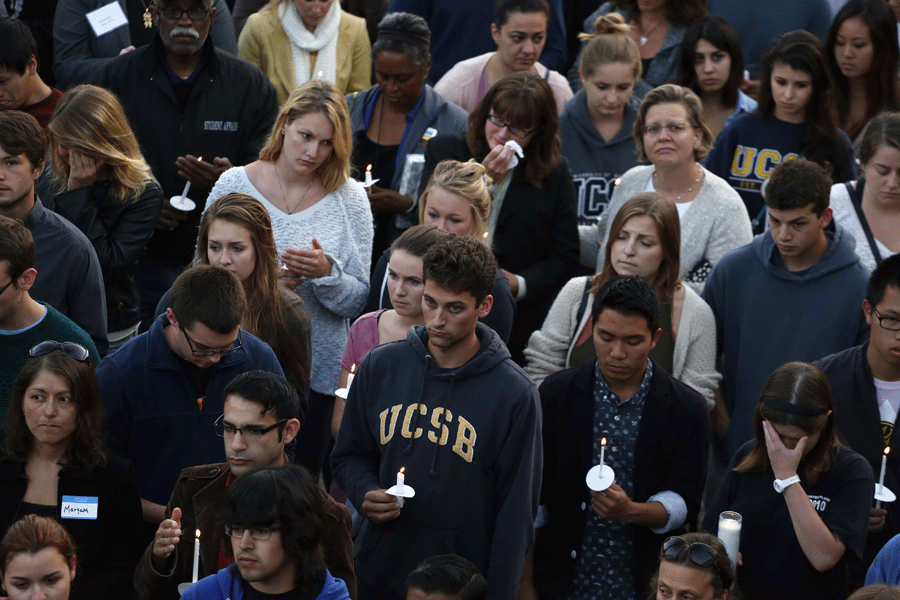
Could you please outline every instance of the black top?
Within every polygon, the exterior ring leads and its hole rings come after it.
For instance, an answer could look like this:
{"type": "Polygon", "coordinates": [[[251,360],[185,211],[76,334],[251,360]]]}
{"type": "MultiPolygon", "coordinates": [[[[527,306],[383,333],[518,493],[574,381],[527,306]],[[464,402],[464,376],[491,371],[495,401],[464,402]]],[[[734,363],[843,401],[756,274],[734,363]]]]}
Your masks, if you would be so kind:
{"type": "Polygon", "coordinates": [[[759,473],[737,473],[733,469],[750,451],[756,442],[751,439],[735,454],[726,477],[704,517],[703,530],[717,533],[719,513],[726,510],[736,511],[743,516],[740,547],[744,564],[737,569],[737,583],[745,600],[762,600],[782,598],[818,600],[825,599],[844,600],[849,594],[848,565],[862,556],[874,491],[873,470],[860,455],[845,447],[832,454],[830,467],[815,485],[809,485],[799,469],[800,483],[824,523],[846,546],[846,552],[834,568],[818,573],[804,554],[796,535],[784,497],[773,489],[774,475],[770,467],[759,473]]]}

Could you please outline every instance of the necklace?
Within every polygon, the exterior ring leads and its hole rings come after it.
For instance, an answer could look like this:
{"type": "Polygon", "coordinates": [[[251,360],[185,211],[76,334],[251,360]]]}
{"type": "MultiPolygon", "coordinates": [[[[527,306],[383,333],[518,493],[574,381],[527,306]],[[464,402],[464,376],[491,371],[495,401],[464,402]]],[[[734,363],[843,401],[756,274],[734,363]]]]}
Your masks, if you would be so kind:
{"type": "Polygon", "coordinates": [[[288,208],[288,204],[286,196],[277,167],[277,161],[273,163],[277,181],[282,195],[283,206],[287,209],[287,214],[291,216],[302,203],[303,203],[310,188],[315,179],[313,178],[308,185],[301,198],[292,208],[288,208]]]}
{"type": "MultiPolygon", "coordinates": [[[[674,202],[679,203],[683,197],[689,195],[693,190],[694,184],[699,184],[703,176],[703,172],[699,165],[696,165],[698,173],[694,183],[684,192],[676,197],[674,202]]],[[[656,178],[658,174],[655,170],[652,177],[656,178]]]]}
{"type": "Polygon", "coordinates": [[[664,18],[661,20],[649,30],[645,30],[639,16],[637,23],[642,33],[640,37],[640,45],[644,47],[647,43],[650,35],[664,23],[668,21],[664,18]]]}
{"type": "Polygon", "coordinates": [[[142,20],[144,28],[150,29],[153,25],[153,21],[149,9],[149,5],[143,0],[141,0],[141,3],[145,9],[142,15],[142,20]]]}

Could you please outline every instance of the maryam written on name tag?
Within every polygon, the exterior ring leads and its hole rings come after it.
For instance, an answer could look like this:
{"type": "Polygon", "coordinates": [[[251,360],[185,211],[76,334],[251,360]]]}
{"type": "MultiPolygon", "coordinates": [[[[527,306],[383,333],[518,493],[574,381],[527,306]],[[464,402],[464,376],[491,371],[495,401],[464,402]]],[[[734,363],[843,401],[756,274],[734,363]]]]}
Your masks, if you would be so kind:
{"type": "Polygon", "coordinates": [[[60,517],[64,519],[97,519],[99,502],[99,497],[63,496],[62,501],[60,517]]]}

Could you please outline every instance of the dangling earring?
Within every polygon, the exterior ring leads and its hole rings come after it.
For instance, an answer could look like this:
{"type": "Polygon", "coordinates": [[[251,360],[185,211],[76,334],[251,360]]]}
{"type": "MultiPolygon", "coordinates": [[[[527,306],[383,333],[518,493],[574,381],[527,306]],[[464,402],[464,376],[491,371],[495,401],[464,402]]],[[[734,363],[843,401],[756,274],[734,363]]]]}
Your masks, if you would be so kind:
{"type": "Polygon", "coordinates": [[[142,18],[144,27],[150,29],[153,25],[153,21],[150,13],[149,6],[150,5],[144,4],[145,11],[143,13],[142,18]]]}

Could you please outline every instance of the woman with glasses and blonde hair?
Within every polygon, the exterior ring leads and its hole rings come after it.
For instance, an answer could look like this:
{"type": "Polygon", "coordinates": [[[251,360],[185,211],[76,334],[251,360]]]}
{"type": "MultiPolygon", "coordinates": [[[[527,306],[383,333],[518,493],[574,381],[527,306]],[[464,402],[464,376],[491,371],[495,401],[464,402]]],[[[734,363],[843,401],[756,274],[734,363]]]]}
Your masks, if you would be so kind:
{"type": "Polygon", "coordinates": [[[3,454],[0,470],[0,533],[6,533],[11,524],[30,514],[58,519],[80,547],[80,582],[72,592],[72,599],[93,599],[120,600],[131,593],[133,573],[142,549],[137,534],[141,529],[141,502],[132,470],[120,459],[110,454],[105,445],[105,416],[95,373],[88,360],[88,349],[71,342],[45,341],[33,347],[16,383],[6,415],[3,454]]]}
{"type": "Polygon", "coordinates": [[[657,573],[651,581],[647,600],[663,600],[689,598],[696,600],[728,600],[735,577],[734,568],[723,544],[718,538],[707,533],[687,533],[680,536],[672,536],[665,540],[660,551],[660,565],[657,573]]]}
{"type": "Polygon", "coordinates": [[[133,278],[138,258],[143,252],[154,230],[157,216],[163,204],[162,192],[143,156],[118,99],[108,90],[90,85],[81,85],[68,90],[58,105],[48,128],[50,140],[50,158],[56,180],[64,191],[53,196],[54,210],[78,227],[93,244],[102,270],[106,295],[107,327],[111,353],[137,334],[140,321],[140,297],[133,278]]]}
{"type": "Polygon", "coordinates": [[[862,557],[875,489],[872,470],[865,458],[840,443],[834,424],[832,395],[827,377],[817,368],[807,363],[791,362],[776,369],[764,384],[754,416],[755,437],[736,452],[725,478],[707,509],[702,528],[716,532],[720,512],[728,510],[742,514],[740,545],[742,562],[737,574],[738,589],[746,600],[778,598],[845,600],[849,593],[848,564],[862,557]]]}
{"type": "Polygon", "coordinates": [[[246,194],[258,200],[270,215],[276,247],[283,263],[282,282],[302,298],[311,319],[312,349],[309,412],[298,439],[297,456],[307,456],[316,475],[322,467],[331,438],[330,429],[335,391],[338,387],[341,354],[346,343],[351,319],[356,318],[363,308],[368,292],[373,232],[372,211],[363,185],[349,178],[352,145],[350,116],[344,97],[332,84],[325,81],[310,81],[299,87],[281,108],[269,139],[258,160],[244,167],[234,167],[222,174],[210,194],[207,203],[208,210],[216,198],[235,192],[246,194]]]}
{"type": "Polygon", "coordinates": [[[672,84],[665,84],[649,92],[639,106],[633,132],[640,160],[651,164],[636,166],[626,172],[614,190],[610,204],[595,226],[581,227],[583,263],[602,271],[605,259],[603,252],[609,239],[610,225],[625,202],[640,192],[657,192],[676,206],[681,225],[680,280],[699,293],[712,269],[725,254],[750,242],[752,237],[749,219],[740,197],[724,180],[702,167],[699,162],[709,151],[712,141],[712,134],[702,112],[702,103],[695,93],[686,88],[672,84]]]}

